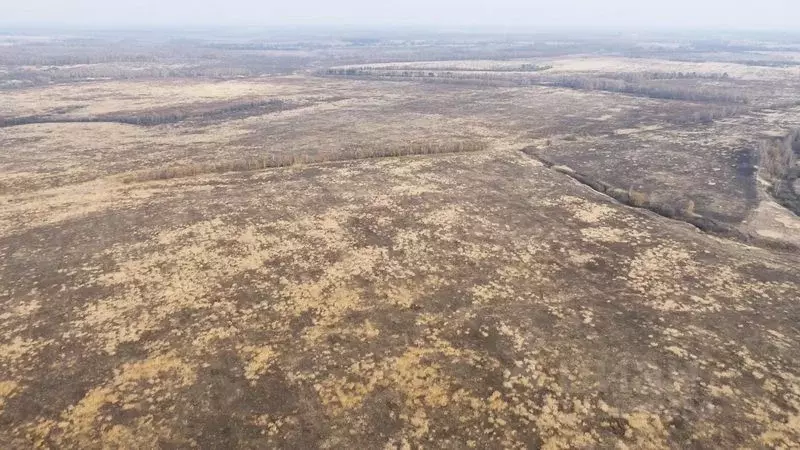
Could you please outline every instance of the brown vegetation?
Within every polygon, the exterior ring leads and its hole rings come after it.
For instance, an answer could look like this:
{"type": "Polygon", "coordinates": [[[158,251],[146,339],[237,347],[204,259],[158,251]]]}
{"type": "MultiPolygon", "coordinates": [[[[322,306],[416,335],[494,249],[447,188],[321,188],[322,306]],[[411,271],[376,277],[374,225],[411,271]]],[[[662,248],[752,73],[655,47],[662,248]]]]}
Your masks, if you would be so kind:
{"type": "Polygon", "coordinates": [[[798,142],[800,142],[800,130],[795,130],[781,138],[776,138],[765,140],[760,144],[758,149],[760,174],[768,179],[775,180],[785,177],[791,170],[794,165],[798,148],[798,142]]]}
{"type": "MultiPolygon", "coordinates": [[[[696,49],[725,49],[727,44],[703,42],[651,50],[608,37],[590,42],[576,35],[527,40],[510,36],[407,40],[350,36],[334,41],[297,36],[281,43],[237,33],[152,45],[117,36],[102,54],[97,40],[23,44],[0,34],[0,117],[58,121],[114,119],[151,128],[106,123],[52,124],[0,129],[0,190],[0,301],[0,440],[5,448],[172,448],[416,448],[435,445],[445,448],[795,448],[800,440],[796,310],[800,289],[800,256],[778,244],[799,235],[800,223],[772,202],[762,202],[755,175],[758,133],[798,127],[798,108],[763,110],[770,104],[797,102],[797,71],[715,63],[679,63],[680,57],[731,59],[731,55],[698,56],[696,49]],[[147,77],[256,74],[293,58],[312,61],[299,73],[237,80],[151,79],[147,77]],[[327,66],[416,72],[365,79],[325,74],[327,66]],[[668,95],[724,94],[697,101],[653,99],[651,88],[675,89],[668,95]],[[747,215],[765,205],[778,211],[781,229],[747,215]],[[586,78],[588,88],[554,88],[559,77],[586,78]],[[761,110],[758,114],[704,125],[722,115],[761,110]],[[126,79],[141,70],[140,82],[98,81],[95,75],[126,79]],[[543,167],[518,152],[557,160],[543,167]],[[610,79],[610,90],[599,92],[591,82],[610,79]],[[194,178],[141,184],[137,182],[205,174],[194,178]],[[776,247],[747,239],[753,235],[775,240],[776,247]],[[727,101],[725,94],[746,96],[748,104],[727,101]],[[84,66],[44,67],[47,62],[88,64],[84,66]]],[[[786,180],[785,150],[800,147],[795,137],[772,152],[774,172],[786,180]]]]}
{"type": "Polygon", "coordinates": [[[636,191],[629,187],[628,194],[629,204],[633,206],[641,208],[646,206],[649,202],[649,198],[647,194],[642,192],[636,191]]]}
{"type": "Polygon", "coordinates": [[[717,234],[744,241],[749,241],[751,237],[741,232],[732,226],[698,214],[694,213],[694,202],[690,200],[681,208],[676,208],[667,204],[653,202],[648,194],[635,190],[631,187],[627,190],[621,189],[603,181],[598,180],[585,174],[578,172],[567,166],[558,165],[547,159],[536,155],[536,148],[524,148],[522,152],[541,162],[546,166],[554,170],[569,176],[577,181],[626,205],[649,210],[664,217],[683,221],[692,225],[703,231],[717,234]]]}
{"type": "MultiPolygon", "coordinates": [[[[468,68],[458,66],[438,65],[434,68],[426,68],[412,65],[394,66],[378,66],[372,65],[368,66],[329,68],[319,73],[326,75],[347,76],[377,76],[415,78],[434,77],[451,78],[470,78],[463,75],[479,76],[483,72],[540,72],[552,69],[553,65],[540,65],[528,63],[523,63],[518,66],[504,67],[468,68]]],[[[496,74],[493,78],[500,78],[496,74]]]]}
{"type": "Polygon", "coordinates": [[[0,118],[0,128],[23,125],[47,123],[98,123],[103,122],[145,126],[151,126],[176,123],[191,119],[206,120],[221,118],[232,119],[265,114],[294,108],[282,100],[272,99],[265,100],[249,100],[235,102],[219,106],[195,107],[190,109],[178,108],[171,108],[160,110],[152,110],[139,113],[121,114],[106,114],[87,117],[80,117],[44,115],[28,116],[12,118],[0,118]]]}
{"type": "MultiPolygon", "coordinates": [[[[621,79],[609,79],[597,77],[579,76],[564,76],[542,81],[541,83],[576,89],[616,92],[659,99],[697,101],[695,102],[722,102],[747,104],[748,98],[736,94],[694,89],[688,87],[652,84],[642,84],[642,82],[633,82],[621,79]]],[[[642,77],[642,81],[648,79],[642,77]]]]}
{"type": "Polygon", "coordinates": [[[782,138],[765,140],[758,147],[757,152],[759,164],[759,175],[770,183],[769,192],[778,202],[796,214],[800,215],[800,194],[795,189],[795,183],[800,177],[800,137],[800,129],[796,129],[782,138]]]}
{"type": "Polygon", "coordinates": [[[404,156],[473,152],[485,150],[489,147],[486,142],[468,141],[462,142],[436,143],[414,143],[406,145],[379,147],[350,146],[338,152],[313,155],[281,154],[277,155],[273,154],[258,158],[229,161],[204,163],[143,170],[123,177],[123,181],[127,183],[188,177],[203,174],[259,170],[304,164],[404,156]]]}
{"type": "Polygon", "coordinates": [[[695,202],[692,200],[687,200],[684,204],[680,211],[683,216],[694,216],[695,214],[695,202]]]}
{"type": "Polygon", "coordinates": [[[331,76],[400,79],[417,79],[430,82],[472,81],[484,85],[540,85],[564,87],[574,89],[614,92],[659,99],[682,100],[701,102],[716,102],[746,104],[748,100],[745,96],[706,89],[697,89],[684,86],[675,86],[667,84],[653,84],[652,81],[665,80],[706,79],[711,80],[729,80],[729,75],[687,73],[679,72],[670,73],[660,72],[629,73],[609,76],[551,76],[534,74],[504,73],[505,72],[541,72],[549,70],[552,66],[526,65],[530,67],[523,70],[515,70],[511,68],[492,68],[476,70],[448,67],[423,68],[390,66],[371,66],[332,68],[318,73],[331,76]]]}
{"type": "Polygon", "coordinates": [[[724,81],[732,79],[727,72],[722,74],[716,73],[683,72],[679,71],[675,72],[669,72],[649,71],[647,72],[630,72],[612,73],[602,74],[606,78],[617,78],[632,83],[636,83],[653,80],[703,80],[724,81]]]}

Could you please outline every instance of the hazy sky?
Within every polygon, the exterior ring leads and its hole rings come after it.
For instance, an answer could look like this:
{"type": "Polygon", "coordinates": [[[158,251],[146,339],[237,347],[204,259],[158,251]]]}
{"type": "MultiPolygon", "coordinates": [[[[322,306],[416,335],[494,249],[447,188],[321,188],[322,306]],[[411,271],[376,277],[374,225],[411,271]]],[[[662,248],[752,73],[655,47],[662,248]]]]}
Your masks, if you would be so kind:
{"type": "Polygon", "coordinates": [[[800,0],[173,0],[172,0],[0,0],[0,25],[30,25],[34,24],[110,26],[117,25],[288,25],[305,24],[344,25],[428,25],[545,26],[549,28],[588,26],[595,28],[645,28],[649,27],[668,28],[723,28],[792,29],[800,23],[800,0]]]}

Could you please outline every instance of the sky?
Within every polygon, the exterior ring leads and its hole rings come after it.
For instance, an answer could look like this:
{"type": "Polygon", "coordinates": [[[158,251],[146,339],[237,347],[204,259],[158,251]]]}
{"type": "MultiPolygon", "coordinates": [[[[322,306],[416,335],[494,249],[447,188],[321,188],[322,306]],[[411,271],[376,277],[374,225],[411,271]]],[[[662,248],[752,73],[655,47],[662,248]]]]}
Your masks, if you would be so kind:
{"type": "Polygon", "coordinates": [[[697,29],[701,28],[779,30],[793,29],[800,21],[800,0],[441,0],[0,0],[0,26],[54,25],[101,27],[130,26],[222,26],[235,25],[260,26],[291,25],[406,26],[447,26],[572,28],[576,27],[642,29],[697,29]]]}

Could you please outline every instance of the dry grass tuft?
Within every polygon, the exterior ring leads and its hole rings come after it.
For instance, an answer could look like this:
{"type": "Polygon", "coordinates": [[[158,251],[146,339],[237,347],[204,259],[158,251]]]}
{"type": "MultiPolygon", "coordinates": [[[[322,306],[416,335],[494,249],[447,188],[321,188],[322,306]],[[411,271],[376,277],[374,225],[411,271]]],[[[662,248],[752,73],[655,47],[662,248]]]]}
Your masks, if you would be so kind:
{"type": "Polygon", "coordinates": [[[636,191],[631,188],[628,192],[629,204],[636,207],[644,207],[649,204],[649,196],[645,193],[636,191]]]}
{"type": "Polygon", "coordinates": [[[405,156],[473,152],[485,150],[489,147],[486,142],[478,141],[463,141],[443,143],[414,143],[400,146],[374,147],[350,146],[341,151],[316,155],[267,155],[263,157],[229,161],[202,163],[180,166],[150,169],[137,172],[124,177],[123,182],[128,183],[189,177],[203,174],[248,171],[285,167],[303,164],[405,156]]]}
{"type": "Polygon", "coordinates": [[[687,200],[681,209],[681,213],[682,215],[687,217],[694,216],[695,214],[695,203],[694,201],[690,199],[691,200],[687,200]]]}

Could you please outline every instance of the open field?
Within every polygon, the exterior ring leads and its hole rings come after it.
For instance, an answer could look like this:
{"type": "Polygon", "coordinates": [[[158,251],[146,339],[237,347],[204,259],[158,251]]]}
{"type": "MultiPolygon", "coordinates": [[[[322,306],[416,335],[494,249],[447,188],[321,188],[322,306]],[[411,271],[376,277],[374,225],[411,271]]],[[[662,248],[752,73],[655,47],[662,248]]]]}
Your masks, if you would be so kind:
{"type": "Polygon", "coordinates": [[[0,448],[264,448],[465,448],[792,448],[800,445],[800,218],[800,94],[800,50],[791,39],[737,44],[594,36],[572,40],[546,36],[437,36],[331,37],[222,35],[176,41],[135,35],[124,40],[6,34],[0,44],[0,385],[0,448]]]}

